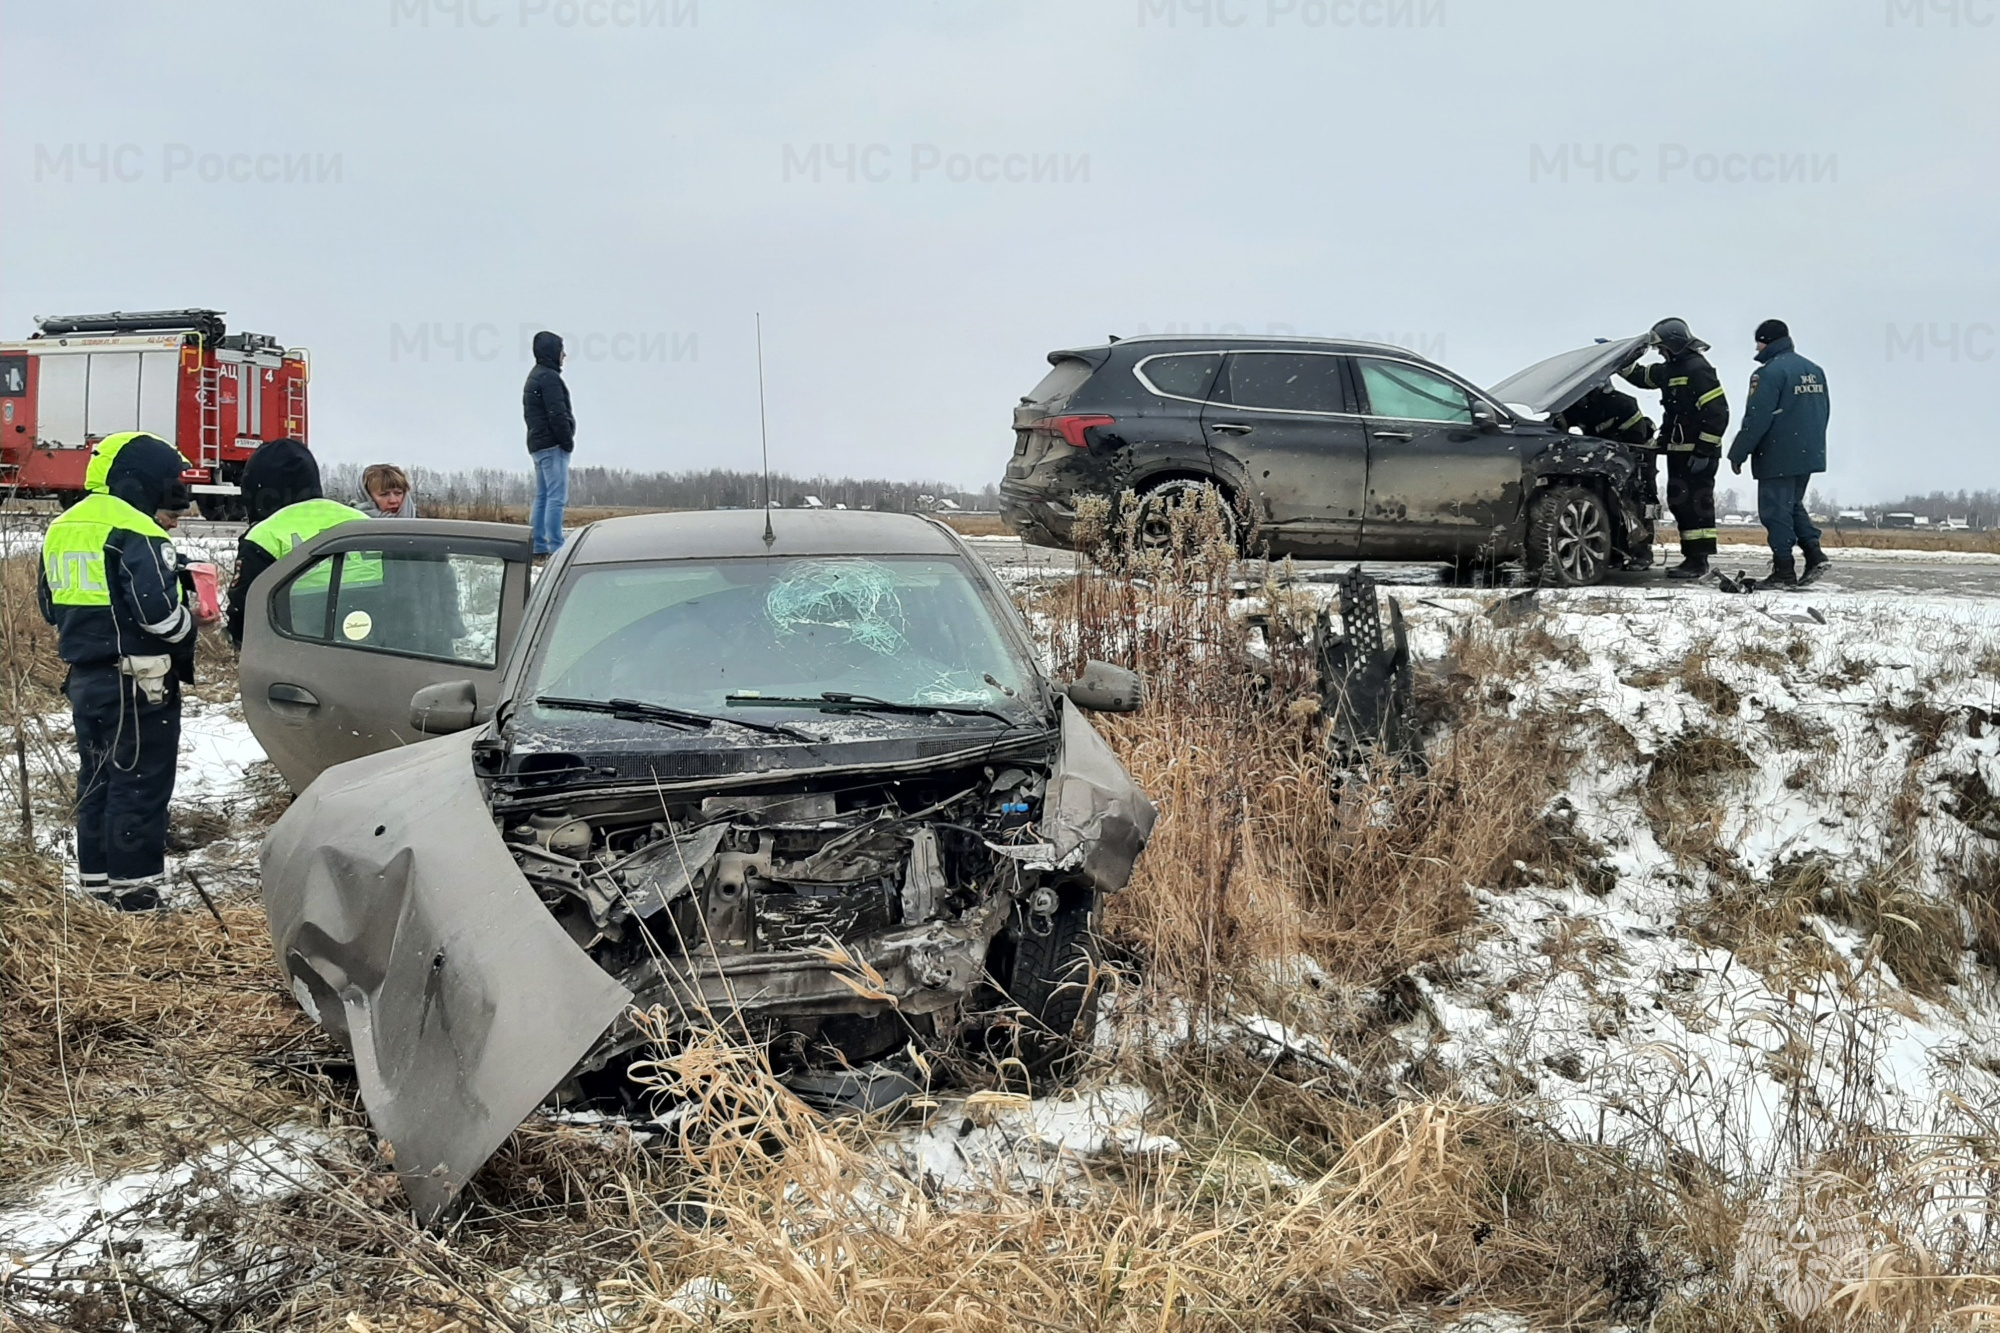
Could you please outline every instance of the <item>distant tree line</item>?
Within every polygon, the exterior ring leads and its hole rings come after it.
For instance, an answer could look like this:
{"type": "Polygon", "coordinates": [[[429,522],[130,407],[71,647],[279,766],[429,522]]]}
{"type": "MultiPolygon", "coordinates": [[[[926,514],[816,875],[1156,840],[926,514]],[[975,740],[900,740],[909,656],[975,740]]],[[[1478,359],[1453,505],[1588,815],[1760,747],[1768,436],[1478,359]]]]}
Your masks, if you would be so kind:
{"type": "MultiPolygon", "coordinates": [[[[2000,527],[2000,490],[1959,490],[1955,492],[1936,491],[1850,506],[1844,504],[1832,494],[1815,487],[1809,490],[1806,502],[1809,512],[1833,517],[1843,508],[1860,508],[1876,519],[1887,513],[1906,513],[1930,519],[1934,523],[1949,518],[1963,520],[1972,528],[1981,530],[2000,527]]],[[[1755,490],[1728,486],[1718,491],[1717,502],[1719,514],[1747,514],[1754,520],[1756,516],[1755,490]]]]}
{"type": "MultiPolygon", "coordinates": [[[[627,507],[669,509],[757,508],[764,503],[764,477],[758,473],[719,469],[681,472],[649,472],[581,465],[569,472],[568,504],[573,507],[627,507]]],[[[945,499],[965,510],[997,508],[997,487],[991,484],[972,492],[941,481],[915,481],[772,473],[770,480],[773,505],[798,508],[811,496],[825,505],[909,512],[935,508],[945,499]]],[[[409,468],[420,504],[454,508],[526,505],[532,498],[532,473],[490,468],[455,470],[409,468]]],[[[359,494],[361,465],[333,462],[322,467],[326,494],[341,499],[359,494]]]]}

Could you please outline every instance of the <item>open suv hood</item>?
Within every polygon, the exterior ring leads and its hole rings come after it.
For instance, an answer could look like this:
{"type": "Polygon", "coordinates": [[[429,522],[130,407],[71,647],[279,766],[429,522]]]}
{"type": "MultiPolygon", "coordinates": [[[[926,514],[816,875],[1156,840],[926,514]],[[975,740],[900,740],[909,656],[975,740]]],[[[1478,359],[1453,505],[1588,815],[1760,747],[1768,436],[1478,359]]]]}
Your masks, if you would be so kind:
{"type": "Polygon", "coordinates": [[[1542,418],[1562,411],[1596,388],[1607,382],[1616,371],[1638,359],[1654,339],[1649,333],[1603,342],[1547,358],[1490,387],[1492,395],[1507,406],[1542,418]]]}

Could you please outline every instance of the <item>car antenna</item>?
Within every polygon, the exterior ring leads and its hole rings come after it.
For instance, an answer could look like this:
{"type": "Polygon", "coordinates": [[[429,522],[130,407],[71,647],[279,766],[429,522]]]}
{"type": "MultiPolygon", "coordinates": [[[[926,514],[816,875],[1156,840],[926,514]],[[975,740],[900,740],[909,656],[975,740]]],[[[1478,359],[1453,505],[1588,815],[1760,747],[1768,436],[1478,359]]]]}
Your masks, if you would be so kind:
{"type": "Polygon", "coordinates": [[[771,520],[771,485],[768,456],[768,434],[766,416],[764,378],[761,338],[761,311],[755,314],[756,326],[756,347],[759,393],[760,427],[760,439],[762,447],[763,480],[765,525],[763,536],[764,543],[768,548],[774,544],[775,538],[771,520]]]}

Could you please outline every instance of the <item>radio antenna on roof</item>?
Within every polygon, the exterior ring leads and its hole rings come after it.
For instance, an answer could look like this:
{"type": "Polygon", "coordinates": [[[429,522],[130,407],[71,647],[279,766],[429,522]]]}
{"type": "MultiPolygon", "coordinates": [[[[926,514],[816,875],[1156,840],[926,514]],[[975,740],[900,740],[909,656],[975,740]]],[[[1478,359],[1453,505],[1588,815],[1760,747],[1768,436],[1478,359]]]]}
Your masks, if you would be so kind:
{"type": "Polygon", "coordinates": [[[771,484],[768,454],[768,435],[765,402],[765,393],[761,335],[761,311],[755,314],[756,326],[756,347],[758,378],[760,422],[760,437],[762,453],[765,524],[763,540],[767,548],[775,543],[775,537],[771,520],[771,484]]]}

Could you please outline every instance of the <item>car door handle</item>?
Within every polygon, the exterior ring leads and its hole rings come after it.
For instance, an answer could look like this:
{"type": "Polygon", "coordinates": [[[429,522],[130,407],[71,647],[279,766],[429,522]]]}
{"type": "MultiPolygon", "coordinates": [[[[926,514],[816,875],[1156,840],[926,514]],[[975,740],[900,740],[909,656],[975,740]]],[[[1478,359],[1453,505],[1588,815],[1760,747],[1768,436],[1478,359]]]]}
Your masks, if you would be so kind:
{"type": "Polygon", "coordinates": [[[274,683],[267,689],[267,699],[274,704],[316,708],[319,702],[314,694],[302,687],[285,683],[274,683]]]}
{"type": "Polygon", "coordinates": [[[1252,432],[1254,428],[1250,425],[1238,423],[1212,423],[1209,428],[1220,433],[1236,435],[1245,435],[1252,432]]]}
{"type": "Polygon", "coordinates": [[[1394,440],[1409,441],[1414,439],[1414,434],[1410,432],[1382,431],[1374,431],[1373,438],[1385,440],[1394,440]]]}

